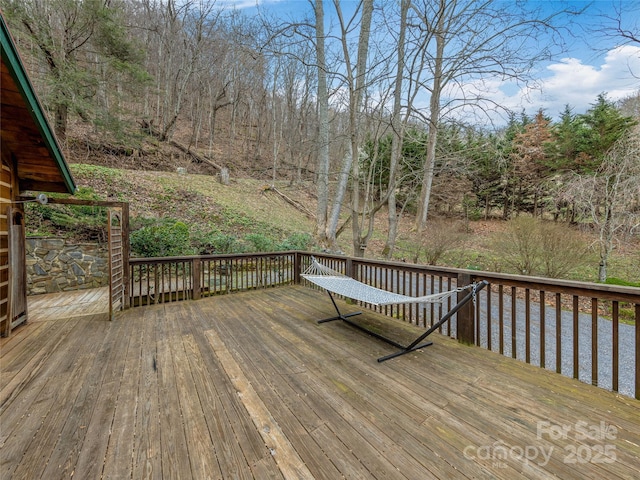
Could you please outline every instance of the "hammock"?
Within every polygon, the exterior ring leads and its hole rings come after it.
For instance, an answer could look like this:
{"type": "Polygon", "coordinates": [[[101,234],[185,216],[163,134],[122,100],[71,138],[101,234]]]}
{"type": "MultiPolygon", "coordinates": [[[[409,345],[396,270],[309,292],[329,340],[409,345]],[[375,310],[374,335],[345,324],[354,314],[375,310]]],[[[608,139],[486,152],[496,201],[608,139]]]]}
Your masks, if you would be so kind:
{"type": "Polygon", "coordinates": [[[363,283],[334,270],[329,267],[318,262],[315,257],[311,257],[311,263],[301,276],[310,282],[326,290],[337,313],[336,316],[316,321],[320,324],[337,320],[341,320],[350,325],[400,349],[398,352],[378,358],[378,363],[433,344],[432,342],[420,343],[427,337],[445,323],[461,308],[471,300],[475,301],[476,293],[489,283],[484,281],[447,291],[424,296],[409,296],[383,290],[363,283]],[[399,343],[348,319],[363,312],[356,312],[345,314],[341,313],[334,299],[332,293],[377,306],[413,303],[428,303],[441,302],[453,295],[468,289],[472,290],[437,322],[407,346],[399,343]]]}
{"type": "Polygon", "coordinates": [[[445,300],[457,293],[473,287],[473,285],[457,288],[453,290],[417,297],[409,296],[380,289],[363,283],[357,280],[342,274],[322,264],[313,257],[310,265],[301,276],[307,280],[328,291],[349,298],[378,306],[413,303],[437,303],[445,300]]]}

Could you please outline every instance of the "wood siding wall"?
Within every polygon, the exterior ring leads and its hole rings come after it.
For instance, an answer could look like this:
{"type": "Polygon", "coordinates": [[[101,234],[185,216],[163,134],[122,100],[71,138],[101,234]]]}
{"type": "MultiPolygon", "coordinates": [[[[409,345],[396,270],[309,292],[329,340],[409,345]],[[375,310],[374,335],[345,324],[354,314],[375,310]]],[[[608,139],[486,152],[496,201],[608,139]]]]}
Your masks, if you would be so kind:
{"type": "Polygon", "coordinates": [[[8,213],[11,203],[12,181],[12,169],[9,163],[3,156],[2,161],[2,168],[0,172],[0,333],[4,334],[7,329],[8,322],[9,290],[9,223],[8,213]]]}

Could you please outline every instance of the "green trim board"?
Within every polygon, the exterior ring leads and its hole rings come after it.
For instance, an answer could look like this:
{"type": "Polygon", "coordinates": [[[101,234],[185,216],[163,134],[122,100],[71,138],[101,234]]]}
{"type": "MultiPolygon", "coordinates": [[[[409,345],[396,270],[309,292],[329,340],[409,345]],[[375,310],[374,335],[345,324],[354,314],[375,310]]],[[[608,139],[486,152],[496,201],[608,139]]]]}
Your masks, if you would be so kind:
{"type": "Polygon", "coordinates": [[[0,37],[2,61],[7,67],[18,88],[39,131],[52,158],[59,169],[67,189],[71,193],[75,193],[76,185],[53,131],[46,117],[43,109],[36,95],[20,57],[3,15],[0,11],[0,37]]]}

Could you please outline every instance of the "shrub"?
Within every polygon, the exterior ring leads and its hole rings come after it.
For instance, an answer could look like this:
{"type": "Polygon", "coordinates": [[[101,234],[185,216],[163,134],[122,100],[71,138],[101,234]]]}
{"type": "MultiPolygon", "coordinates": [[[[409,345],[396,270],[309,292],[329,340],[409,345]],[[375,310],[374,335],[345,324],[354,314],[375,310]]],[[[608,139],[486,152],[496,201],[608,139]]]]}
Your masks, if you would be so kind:
{"type": "Polygon", "coordinates": [[[216,254],[240,253],[244,251],[243,245],[236,236],[221,232],[214,223],[207,226],[200,226],[196,225],[191,231],[191,242],[196,252],[201,255],[216,254]]]}
{"type": "Polygon", "coordinates": [[[461,222],[457,222],[453,223],[436,220],[432,220],[428,223],[427,228],[424,232],[414,258],[414,263],[417,263],[420,257],[424,257],[424,261],[429,265],[435,265],[438,260],[447,252],[454,249],[461,243],[464,238],[464,227],[461,222]]]}
{"type": "Polygon", "coordinates": [[[145,226],[131,233],[131,249],[136,254],[145,257],[159,257],[189,255],[193,254],[194,250],[190,244],[190,236],[188,227],[184,223],[176,221],[166,220],[159,224],[154,224],[145,226]]]}
{"type": "Polygon", "coordinates": [[[213,233],[209,236],[208,236],[205,243],[199,245],[200,254],[222,254],[241,253],[245,250],[241,242],[233,235],[221,233],[213,233]]]}
{"type": "Polygon", "coordinates": [[[508,222],[508,226],[505,232],[494,239],[492,247],[505,264],[520,274],[527,275],[539,275],[554,278],[566,277],[572,270],[587,263],[589,259],[587,245],[573,229],[567,225],[547,222],[528,217],[519,217],[508,222]]]}
{"type": "Polygon", "coordinates": [[[275,242],[271,239],[262,234],[256,233],[245,235],[244,239],[250,246],[251,251],[258,252],[269,252],[275,250],[275,242]]]}
{"type": "Polygon", "coordinates": [[[539,232],[539,222],[535,219],[524,217],[519,217],[509,221],[506,231],[494,239],[492,247],[495,251],[501,255],[504,263],[513,269],[519,274],[528,275],[533,275],[538,269],[540,254],[540,239],[536,238],[539,232]]]}
{"type": "Polygon", "coordinates": [[[276,246],[277,250],[281,251],[294,250],[306,250],[311,243],[312,239],[311,235],[304,233],[294,233],[288,237],[283,241],[276,246]]]}
{"type": "Polygon", "coordinates": [[[542,247],[541,256],[541,274],[547,277],[554,278],[565,278],[573,270],[588,263],[590,258],[588,245],[574,229],[565,224],[546,222],[540,222],[542,247]]]}

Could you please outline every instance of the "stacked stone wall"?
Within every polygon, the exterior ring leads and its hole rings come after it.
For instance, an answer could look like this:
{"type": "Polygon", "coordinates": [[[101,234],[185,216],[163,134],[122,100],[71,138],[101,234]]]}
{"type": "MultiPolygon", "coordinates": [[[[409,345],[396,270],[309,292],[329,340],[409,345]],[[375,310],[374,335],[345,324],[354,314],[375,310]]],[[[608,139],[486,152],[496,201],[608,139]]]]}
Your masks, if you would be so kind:
{"type": "Polygon", "coordinates": [[[64,239],[54,238],[29,237],[26,241],[27,295],[59,292],[80,289],[108,286],[108,249],[106,244],[80,244],[68,245],[64,239]]]}

